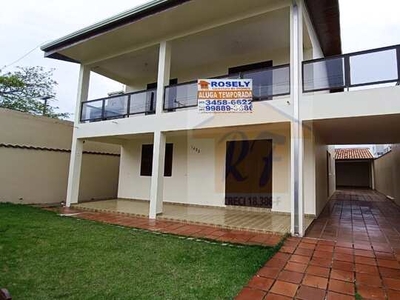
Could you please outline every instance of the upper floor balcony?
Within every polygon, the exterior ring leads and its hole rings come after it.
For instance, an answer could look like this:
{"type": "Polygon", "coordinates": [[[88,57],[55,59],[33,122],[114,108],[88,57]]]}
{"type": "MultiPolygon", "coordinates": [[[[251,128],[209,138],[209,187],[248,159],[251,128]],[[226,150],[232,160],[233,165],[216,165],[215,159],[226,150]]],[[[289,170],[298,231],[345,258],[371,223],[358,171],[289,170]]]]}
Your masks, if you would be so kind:
{"type": "MultiPolygon", "coordinates": [[[[321,95],[381,87],[398,85],[400,81],[400,45],[369,50],[329,57],[304,61],[302,65],[303,84],[302,89],[304,96],[311,95],[321,95]]],[[[118,118],[125,118],[137,115],[151,115],[155,113],[157,98],[157,91],[154,87],[146,90],[127,93],[89,101],[82,102],[80,122],[93,122],[118,118]]],[[[289,64],[259,68],[260,65],[253,65],[253,69],[249,68],[244,71],[229,74],[212,78],[231,79],[236,79],[240,78],[253,80],[253,102],[269,101],[290,96],[290,68],[289,64]]],[[[176,84],[172,84],[164,87],[163,112],[172,114],[180,109],[197,109],[197,80],[176,84]]]]}
{"type": "MultiPolygon", "coordinates": [[[[125,118],[139,114],[148,115],[155,114],[156,102],[158,101],[156,88],[146,90],[122,94],[99,99],[82,102],[80,122],[91,122],[121,118],[125,118]]],[[[288,96],[290,93],[290,72],[289,65],[278,66],[258,69],[235,73],[213,78],[228,79],[253,79],[253,101],[267,101],[279,97],[288,96]]],[[[176,84],[170,85],[164,88],[163,111],[173,113],[175,110],[197,108],[197,93],[198,89],[197,80],[176,84]]]]}
{"type": "Polygon", "coordinates": [[[298,81],[298,72],[291,72],[290,61],[297,65],[300,60],[298,53],[302,51],[304,60],[341,53],[339,9],[338,0],[323,1],[259,0],[236,1],[224,0],[209,2],[202,0],[179,0],[175,1],[157,1],[131,10],[83,29],[52,42],[42,47],[47,57],[81,63],[76,115],[76,133],[80,138],[155,132],[159,130],[179,130],[259,124],[274,122],[286,122],[292,120],[294,110],[290,92],[298,81]],[[253,114],[201,114],[197,112],[197,79],[216,78],[253,78],[253,114]],[[123,93],[87,102],[91,71],[125,85],[123,93]]]}

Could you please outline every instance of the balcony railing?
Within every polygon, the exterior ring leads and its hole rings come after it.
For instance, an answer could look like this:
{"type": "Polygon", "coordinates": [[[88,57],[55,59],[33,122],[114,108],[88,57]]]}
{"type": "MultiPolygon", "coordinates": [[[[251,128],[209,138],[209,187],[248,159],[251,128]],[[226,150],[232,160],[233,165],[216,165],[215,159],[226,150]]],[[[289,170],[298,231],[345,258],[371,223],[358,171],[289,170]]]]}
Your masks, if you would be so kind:
{"type": "MultiPolygon", "coordinates": [[[[288,64],[279,66],[233,74],[215,77],[221,79],[237,79],[241,78],[246,79],[253,79],[253,101],[269,100],[276,96],[290,95],[290,68],[288,64]]],[[[172,111],[176,109],[195,107],[197,106],[197,81],[192,81],[188,82],[165,87],[164,110],[166,111],[172,111]]]]}
{"type": "Polygon", "coordinates": [[[156,105],[156,88],[151,90],[149,90],[118,95],[100,99],[82,102],[81,113],[81,122],[93,122],[97,121],[121,118],[137,114],[154,114],[156,105]]]}
{"type": "MultiPolygon", "coordinates": [[[[137,114],[154,114],[156,105],[156,89],[118,95],[100,99],[83,102],[81,108],[81,122],[91,122],[121,118],[137,114]]],[[[236,79],[240,78],[253,80],[253,101],[269,100],[276,96],[290,95],[290,68],[288,64],[279,66],[216,77],[222,79],[236,79]]],[[[182,108],[197,107],[197,80],[165,87],[164,106],[164,111],[172,111],[182,108]]]]}
{"type": "Polygon", "coordinates": [[[332,91],[340,91],[340,90],[371,85],[388,84],[400,81],[400,45],[393,46],[364,51],[308,61],[303,62],[303,92],[332,91]]]}

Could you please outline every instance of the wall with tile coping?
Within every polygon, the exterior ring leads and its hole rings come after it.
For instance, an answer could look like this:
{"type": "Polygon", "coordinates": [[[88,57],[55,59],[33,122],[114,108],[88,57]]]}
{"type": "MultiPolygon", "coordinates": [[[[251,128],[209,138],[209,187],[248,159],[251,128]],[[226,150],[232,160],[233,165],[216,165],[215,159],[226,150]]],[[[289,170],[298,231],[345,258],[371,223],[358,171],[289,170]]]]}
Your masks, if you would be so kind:
{"type": "MultiPolygon", "coordinates": [[[[70,153],[69,152],[71,146],[73,127],[72,122],[53,119],[4,109],[0,109],[0,143],[7,146],[0,147],[0,202],[29,203],[58,203],[66,200],[66,195],[70,153]],[[10,147],[15,146],[19,147],[28,146],[29,149],[10,147]]],[[[79,196],[80,200],[115,198],[117,193],[119,162],[119,146],[105,144],[93,142],[85,142],[85,151],[113,154],[114,155],[84,154],[82,164],[82,172],[79,196]]]]}

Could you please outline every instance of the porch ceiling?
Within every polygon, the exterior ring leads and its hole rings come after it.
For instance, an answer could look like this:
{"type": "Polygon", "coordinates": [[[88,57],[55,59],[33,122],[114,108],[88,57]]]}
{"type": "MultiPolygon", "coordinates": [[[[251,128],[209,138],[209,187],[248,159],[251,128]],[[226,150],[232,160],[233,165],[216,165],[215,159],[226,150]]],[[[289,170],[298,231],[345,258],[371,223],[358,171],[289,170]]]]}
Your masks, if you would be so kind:
{"type": "MultiPolygon", "coordinates": [[[[286,57],[289,57],[290,37],[289,8],[284,8],[261,15],[228,24],[177,39],[172,41],[171,78],[177,77],[183,72],[215,64],[226,64],[227,68],[233,66],[231,61],[244,56],[249,57],[258,56],[263,53],[283,52],[287,50],[286,57]]],[[[108,59],[93,64],[93,71],[110,78],[129,85],[139,82],[145,81],[149,82],[156,81],[158,64],[158,45],[156,45],[108,59]]],[[[308,35],[305,35],[305,46],[310,48],[311,44],[308,35]]]]}
{"type": "Polygon", "coordinates": [[[400,143],[400,131],[397,129],[400,128],[400,114],[394,114],[392,115],[383,115],[363,117],[344,118],[317,120],[311,122],[307,122],[308,125],[313,124],[314,129],[326,144],[379,144],[400,143]]]}
{"type": "MultiPolygon", "coordinates": [[[[156,44],[161,40],[171,37],[184,36],[187,32],[203,30],[205,26],[232,22],[244,16],[254,16],[264,12],[289,6],[292,2],[288,0],[252,0],[240,1],[222,0],[206,3],[200,0],[155,0],[102,21],[44,45],[41,49],[45,52],[45,56],[57,59],[85,63],[101,60],[118,52],[128,52],[146,45],[156,44]]],[[[306,4],[320,40],[325,55],[339,54],[341,50],[339,10],[338,0],[323,0],[319,1],[307,0],[306,4]]]]}
{"type": "Polygon", "coordinates": [[[290,5],[290,0],[255,0],[237,1],[225,0],[213,1],[206,3],[200,0],[176,1],[161,1],[150,3],[154,7],[148,13],[145,6],[142,10],[135,9],[101,22],[47,45],[41,48],[46,52],[46,56],[54,57],[55,53],[58,59],[68,58],[83,63],[100,60],[118,53],[129,52],[136,48],[141,48],[145,45],[157,44],[161,40],[184,35],[189,32],[204,30],[207,25],[231,22],[246,16],[257,15],[269,10],[284,7],[290,5]]]}

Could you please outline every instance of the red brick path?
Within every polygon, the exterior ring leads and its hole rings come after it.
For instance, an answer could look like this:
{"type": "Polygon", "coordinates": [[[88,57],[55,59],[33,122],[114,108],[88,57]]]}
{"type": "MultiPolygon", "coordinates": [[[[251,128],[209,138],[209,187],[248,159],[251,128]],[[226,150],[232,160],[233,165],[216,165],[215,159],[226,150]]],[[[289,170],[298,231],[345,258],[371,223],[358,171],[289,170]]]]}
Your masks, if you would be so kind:
{"type": "Polygon", "coordinates": [[[355,299],[356,292],[364,299],[400,299],[400,208],[378,193],[371,191],[338,191],[327,206],[324,211],[311,227],[306,238],[289,238],[281,249],[257,274],[240,293],[237,297],[238,300],[249,299],[253,300],[264,299],[303,299],[307,300],[322,299],[355,299]]]}
{"type": "Polygon", "coordinates": [[[200,238],[210,239],[222,242],[226,242],[244,244],[249,244],[267,246],[274,246],[282,239],[282,235],[274,234],[243,231],[224,229],[217,227],[207,226],[194,224],[160,220],[149,220],[148,218],[144,218],[113,213],[97,212],[91,212],[73,209],[63,208],[58,212],[64,214],[69,214],[74,217],[84,219],[96,221],[123,226],[143,229],[147,230],[193,237],[200,238]]]}
{"type": "Polygon", "coordinates": [[[371,248],[371,244],[363,242],[358,243],[338,242],[308,238],[289,238],[279,252],[269,261],[265,265],[240,293],[236,299],[241,300],[247,299],[251,300],[264,299],[303,299],[307,300],[318,299],[353,299],[356,291],[365,299],[400,299],[400,256],[396,256],[392,249],[384,245],[375,245],[371,248]]]}

